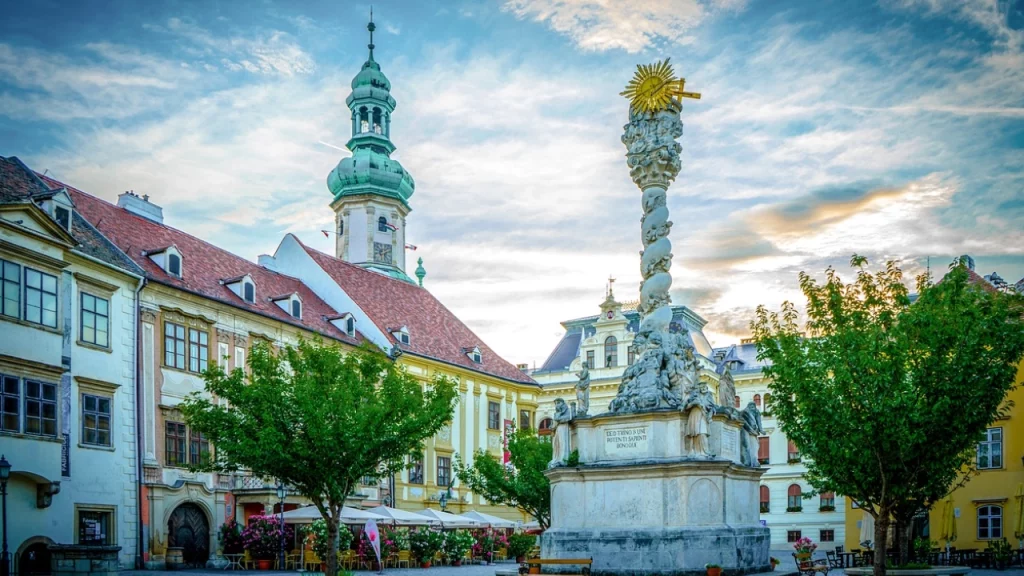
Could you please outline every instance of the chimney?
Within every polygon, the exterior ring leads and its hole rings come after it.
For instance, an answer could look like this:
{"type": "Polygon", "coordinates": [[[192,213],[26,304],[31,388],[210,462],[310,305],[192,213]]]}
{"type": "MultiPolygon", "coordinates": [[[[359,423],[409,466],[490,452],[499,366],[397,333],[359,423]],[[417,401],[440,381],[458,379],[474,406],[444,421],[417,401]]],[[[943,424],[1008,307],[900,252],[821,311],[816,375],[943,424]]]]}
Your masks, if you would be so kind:
{"type": "Polygon", "coordinates": [[[516,365],[519,370],[524,373],[529,373],[529,364],[527,363],[520,363],[516,365]]]}
{"type": "Polygon", "coordinates": [[[127,191],[118,196],[117,206],[121,207],[130,212],[137,215],[157,223],[163,224],[163,215],[161,207],[150,202],[148,194],[140,197],[132,191],[127,191]]]}

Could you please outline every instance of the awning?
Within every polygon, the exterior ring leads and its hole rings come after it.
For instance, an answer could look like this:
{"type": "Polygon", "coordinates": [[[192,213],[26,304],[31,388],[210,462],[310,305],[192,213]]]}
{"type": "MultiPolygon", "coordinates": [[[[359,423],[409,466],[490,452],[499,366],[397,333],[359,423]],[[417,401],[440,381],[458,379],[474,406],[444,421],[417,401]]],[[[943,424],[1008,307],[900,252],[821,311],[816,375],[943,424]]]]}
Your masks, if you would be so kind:
{"type": "Polygon", "coordinates": [[[515,521],[505,519],[476,511],[471,511],[463,514],[461,516],[480,522],[482,525],[494,528],[514,528],[520,524],[515,521]]]}
{"type": "Polygon", "coordinates": [[[432,509],[426,509],[415,513],[439,521],[444,528],[477,528],[485,526],[486,524],[475,519],[463,516],[453,514],[443,511],[432,509]]]}
{"type": "Polygon", "coordinates": [[[411,526],[420,525],[441,526],[441,522],[423,515],[397,509],[382,505],[368,510],[373,513],[384,517],[384,520],[378,520],[378,522],[386,524],[403,525],[407,525],[411,526]]]}
{"type": "MultiPolygon", "coordinates": [[[[283,513],[284,520],[286,524],[306,524],[322,518],[322,515],[316,506],[311,505],[305,507],[287,511],[283,513]]],[[[344,506],[339,517],[342,524],[361,524],[370,519],[380,522],[389,522],[386,518],[378,514],[367,511],[344,506]]]]}

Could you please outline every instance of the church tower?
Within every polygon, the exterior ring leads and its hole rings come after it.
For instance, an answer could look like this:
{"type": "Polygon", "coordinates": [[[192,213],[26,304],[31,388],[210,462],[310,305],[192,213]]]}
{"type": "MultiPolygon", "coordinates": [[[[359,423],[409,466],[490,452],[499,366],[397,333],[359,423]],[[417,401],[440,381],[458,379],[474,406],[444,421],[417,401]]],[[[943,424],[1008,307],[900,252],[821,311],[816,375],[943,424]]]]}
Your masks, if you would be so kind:
{"type": "Polygon", "coordinates": [[[390,157],[396,148],[390,139],[391,117],[397,103],[390,94],[390,83],[374,59],[373,31],[372,13],[367,29],[370,33],[369,57],[351,83],[352,92],[345,101],[351,112],[351,137],[346,146],[353,155],[342,159],[327,177],[327,185],[333,196],[331,207],[336,215],[336,257],[413,283],[405,272],[405,245],[406,218],[411,210],[407,200],[413,195],[415,185],[412,177],[398,162],[390,157]]]}

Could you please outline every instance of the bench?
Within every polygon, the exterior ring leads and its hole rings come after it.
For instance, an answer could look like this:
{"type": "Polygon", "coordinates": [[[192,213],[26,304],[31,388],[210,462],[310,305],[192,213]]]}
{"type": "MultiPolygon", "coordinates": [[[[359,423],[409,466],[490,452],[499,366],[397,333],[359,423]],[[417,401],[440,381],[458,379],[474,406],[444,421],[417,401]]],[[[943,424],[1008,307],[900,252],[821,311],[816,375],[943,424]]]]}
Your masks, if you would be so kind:
{"type": "Polygon", "coordinates": [[[591,571],[592,559],[550,559],[532,558],[524,561],[519,568],[519,574],[529,574],[531,568],[535,567],[539,569],[544,565],[579,565],[583,566],[579,574],[582,576],[589,576],[591,571]]]}

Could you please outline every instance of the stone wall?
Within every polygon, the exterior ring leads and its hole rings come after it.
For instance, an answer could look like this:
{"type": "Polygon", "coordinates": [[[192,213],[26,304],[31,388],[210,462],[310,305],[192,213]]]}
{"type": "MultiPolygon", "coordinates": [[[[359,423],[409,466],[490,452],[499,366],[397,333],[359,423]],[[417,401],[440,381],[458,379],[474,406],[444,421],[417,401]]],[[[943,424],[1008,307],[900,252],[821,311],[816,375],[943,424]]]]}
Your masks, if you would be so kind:
{"type": "Polygon", "coordinates": [[[50,545],[48,548],[51,554],[51,576],[79,576],[83,574],[89,574],[101,576],[117,576],[119,568],[118,556],[121,549],[119,546],[50,545]]]}

